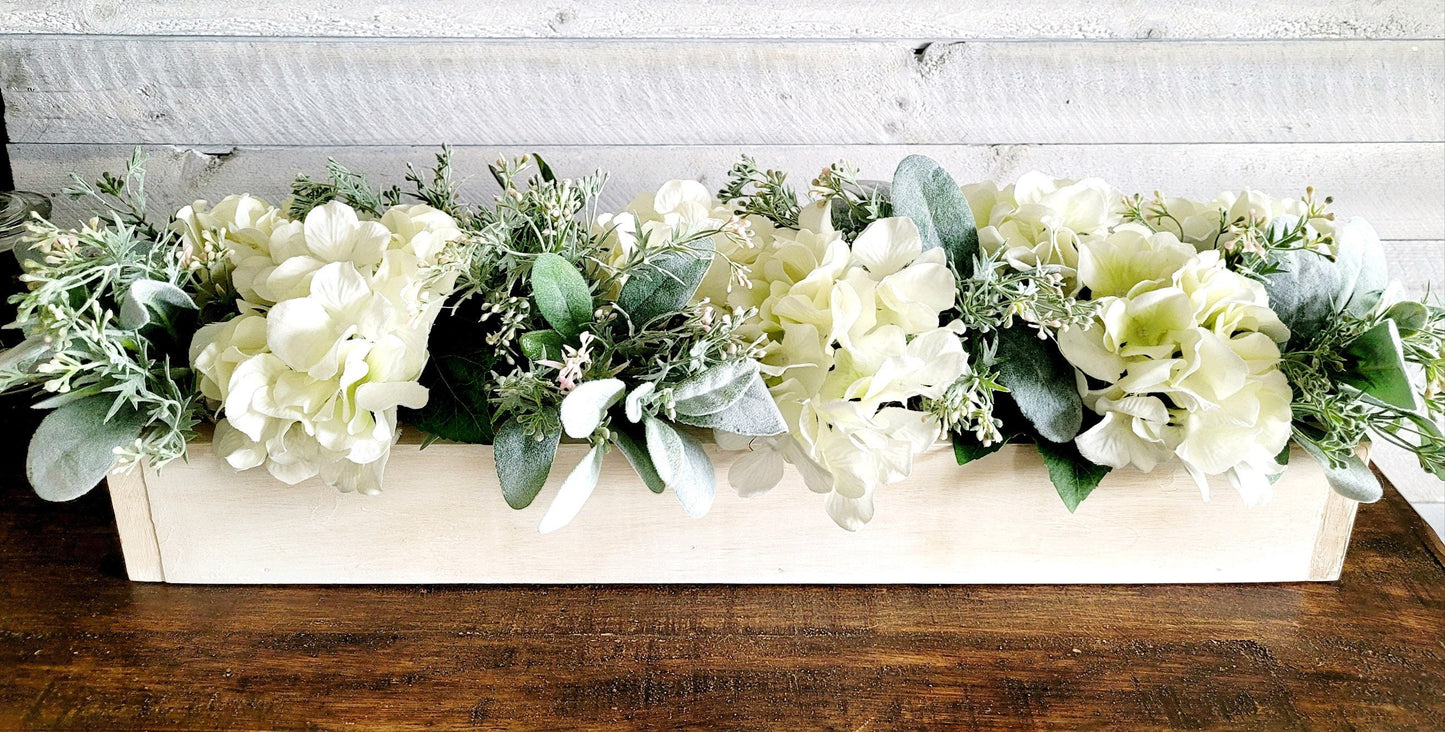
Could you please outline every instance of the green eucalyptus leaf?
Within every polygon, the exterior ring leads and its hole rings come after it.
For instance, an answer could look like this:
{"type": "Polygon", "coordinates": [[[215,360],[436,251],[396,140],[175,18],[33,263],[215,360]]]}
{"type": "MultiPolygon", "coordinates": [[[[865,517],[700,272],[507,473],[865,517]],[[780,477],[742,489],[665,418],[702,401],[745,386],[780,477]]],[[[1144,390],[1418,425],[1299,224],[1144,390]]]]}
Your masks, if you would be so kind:
{"type": "Polygon", "coordinates": [[[755,374],[741,397],[727,407],[715,413],[704,415],[684,415],[679,412],[675,420],[680,423],[698,427],[709,428],[734,434],[755,437],[779,435],[787,431],[787,425],[761,376],[755,374]]]}
{"type": "Polygon", "coordinates": [[[954,433],[951,437],[957,464],[961,466],[995,453],[1001,449],[1007,441],[1000,441],[986,447],[973,438],[954,433]]]}
{"type": "Polygon", "coordinates": [[[713,260],[715,246],[710,238],[689,242],[690,251],[671,251],[658,254],[631,270],[617,300],[618,307],[627,314],[634,328],[640,328],[657,318],[681,311],[688,303],[702,281],[713,260]]]}
{"type": "Polygon", "coordinates": [[[1394,321],[1386,319],[1353,340],[1345,350],[1345,354],[1350,360],[1347,370],[1340,376],[1341,381],[1386,404],[1408,411],[1418,410],[1417,398],[1407,372],[1401,339],[1394,321]]]}
{"type": "Polygon", "coordinates": [[[654,493],[660,494],[664,491],[665,485],[653,464],[645,444],[645,435],[638,435],[639,426],[632,424],[616,424],[611,431],[612,442],[616,445],[648,488],[654,493]]]}
{"type": "Polygon", "coordinates": [[[1056,490],[1070,512],[1074,512],[1078,506],[1099,484],[1110,471],[1109,467],[1094,464],[1083,457],[1072,442],[1061,444],[1040,440],[1037,445],[1056,490]]]}
{"type": "Polygon", "coordinates": [[[115,464],[114,449],[132,444],[141,433],[146,417],[126,405],[110,414],[115,405],[114,396],[101,394],[70,402],[49,413],[38,426],[29,444],[26,471],[29,482],[41,498],[50,501],[69,501],[84,495],[103,480],[115,464]]]}
{"type": "Polygon", "coordinates": [[[1429,310],[1423,303],[1415,301],[1401,301],[1391,306],[1385,313],[1385,317],[1395,323],[1399,334],[1403,337],[1411,336],[1427,327],[1429,323],[1429,310]]]}
{"type": "Polygon", "coordinates": [[[531,273],[533,296],[539,311],[551,326],[566,339],[575,338],[591,322],[593,309],[591,295],[586,281],[576,267],[559,255],[552,253],[545,253],[538,256],[533,265],[531,273]]]}
{"type": "Polygon", "coordinates": [[[1321,449],[1309,441],[1298,442],[1321,466],[1324,470],[1327,481],[1334,491],[1347,498],[1363,503],[1371,503],[1380,499],[1384,493],[1379,481],[1365,463],[1352,454],[1341,468],[1332,465],[1321,449]]]}
{"type": "Polygon", "coordinates": [[[545,360],[561,362],[563,354],[563,339],[560,333],[554,330],[538,330],[522,334],[519,339],[520,346],[524,354],[534,362],[545,360]]]}
{"type": "Polygon", "coordinates": [[[561,435],[560,427],[541,435],[527,434],[520,422],[514,419],[506,422],[497,429],[494,442],[494,452],[497,474],[504,498],[513,509],[521,509],[530,505],[545,484],[555,458],[561,435]]]}
{"type": "Polygon", "coordinates": [[[909,217],[918,228],[925,250],[941,247],[947,254],[948,262],[960,276],[969,276],[979,249],[977,228],[969,205],[958,184],[938,163],[922,155],[910,155],[900,162],[895,171],[891,187],[891,199],[894,215],[909,217]]]}
{"type": "Polygon", "coordinates": [[[177,286],[168,282],[145,279],[132,282],[121,302],[117,319],[118,324],[123,328],[134,330],[148,325],[153,321],[152,313],[158,315],[163,323],[173,323],[179,311],[188,310],[196,310],[197,306],[190,296],[177,286]]]}
{"type": "Polygon", "coordinates": [[[676,414],[695,417],[713,414],[727,408],[739,399],[759,374],[758,364],[750,359],[740,359],[717,365],[686,379],[673,388],[673,396],[676,414]]]}
{"type": "Polygon", "coordinates": [[[1052,341],[1039,339],[1031,329],[1021,324],[1000,331],[998,352],[999,382],[1008,389],[1013,402],[1041,436],[1052,442],[1067,443],[1076,437],[1082,425],[1083,407],[1077,388],[1074,370],[1052,341]]]}

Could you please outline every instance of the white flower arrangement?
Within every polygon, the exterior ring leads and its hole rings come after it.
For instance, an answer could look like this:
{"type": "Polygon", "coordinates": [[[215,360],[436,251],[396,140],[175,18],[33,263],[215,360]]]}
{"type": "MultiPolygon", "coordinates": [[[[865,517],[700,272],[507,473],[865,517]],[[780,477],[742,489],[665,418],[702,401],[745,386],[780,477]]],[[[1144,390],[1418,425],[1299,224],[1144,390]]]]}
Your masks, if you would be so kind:
{"type": "Polygon", "coordinates": [[[284,208],[247,194],[185,207],[162,226],[145,220],[140,157],[121,175],[72,192],[108,202],[108,219],[65,230],[37,217],[22,248],[27,290],[14,298],[27,342],[0,357],[0,390],[37,389],[51,410],[31,443],[29,476],[40,495],[61,501],[86,492],[115,466],[180,458],[200,422],[215,421],[215,451],[238,470],[262,467],[287,484],[317,477],[339,489],[375,493],[403,421],[436,438],[493,445],[501,494],[514,509],[530,505],[552,472],[563,437],[588,445],[539,523],[543,532],[561,529],[584,508],[610,452],[620,453],[653,493],[673,492],[687,515],[702,516],[713,503],[716,478],[702,438],[739,451],[728,480],[745,497],[772,489],[792,465],[840,527],[860,530],[922,452],[950,443],[961,466],[1015,441],[1035,444],[1064,503],[1073,510],[1115,470],[1182,464],[1208,498],[1211,481],[1223,478],[1251,504],[1265,502],[1295,443],[1321,463],[1334,490],[1358,501],[1378,499],[1381,488],[1357,454],[1365,439],[1385,440],[1413,450],[1425,469],[1445,478],[1445,306],[1388,293],[1379,240],[1362,220],[1339,223],[1312,191],[1292,201],[1245,190],[1206,201],[1124,195],[1100,179],[1068,180],[1031,172],[1012,184],[958,184],[933,160],[909,156],[886,185],[862,181],[843,163],[824,170],[800,198],[780,174],[741,160],[716,198],[696,181],[671,181],[614,214],[593,213],[602,178],[559,179],[541,159],[501,160],[491,170],[503,191],[489,207],[462,203],[443,152],[429,181],[412,171],[413,193],[377,189],[334,163],[325,180],[298,179],[284,208]]]}
{"type": "Polygon", "coordinates": [[[223,406],[213,434],[216,452],[238,471],[263,465],[276,478],[291,485],[318,475],[328,484],[346,490],[379,493],[387,458],[396,436],[398,407],[421,408],[427,403],[427,389],[417,382],[426,363],[428,333],[450,291],[449,276],[440,273],[440,253],[461,235],[450,216],[425,206],[398,206],[387,211],[379,221],[362,220],[350,206],[334,201],[314,208],[299,222],[254,197],[229,197],[210,209],[201,201],[179,212],[176,227],[184,247],[220,249],[233,262],[238,316],[198,328],[190,348],[203,396],[223,406]]]}

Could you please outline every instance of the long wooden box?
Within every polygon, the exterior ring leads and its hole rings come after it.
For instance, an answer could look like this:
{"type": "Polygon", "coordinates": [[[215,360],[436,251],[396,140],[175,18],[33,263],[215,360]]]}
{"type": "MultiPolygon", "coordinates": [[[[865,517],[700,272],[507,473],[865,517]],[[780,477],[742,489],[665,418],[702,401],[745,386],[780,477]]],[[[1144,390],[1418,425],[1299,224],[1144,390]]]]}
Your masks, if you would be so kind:
{"type": "Polygon", "coordinates": [[[497,487],[490,446],[399,444],[393,452],[382,496],[341,493],[316,481],[288,487],[258,469],[237,474],[201,442],[192,445],[189,461],[113,474],[109,483],[129,576],[134,580],[192,583],[1170,583],[1334,580],[1339,576],[1357,504],[1332,493],[1315,463],[1298,453],[1265,506],[1246,507],[1222,479],[1207,503],[1184,471],[1115,471],[1073,515],[1061,504],[1036,453],[1030,446],[1013,446],[960,470],[948,449],[933,450],[920,458],[909,481],[878,491],[876,520],[857,533],[839,529],[824,513],[821,496],[809,492],[792,473],[771,493],[743,500],[726,484],[726,471],[735,454],[709,448],[718,470],[719,490],[713,510],[701,520],[686,517],[672,494],[652,495],[619,454],[608,455],[599,487],[572,525],[546,536],[535,528],[561,479],[584,453],[581,445],[562,445],[553,479],[528,511],[508,508],[497,487]]]}

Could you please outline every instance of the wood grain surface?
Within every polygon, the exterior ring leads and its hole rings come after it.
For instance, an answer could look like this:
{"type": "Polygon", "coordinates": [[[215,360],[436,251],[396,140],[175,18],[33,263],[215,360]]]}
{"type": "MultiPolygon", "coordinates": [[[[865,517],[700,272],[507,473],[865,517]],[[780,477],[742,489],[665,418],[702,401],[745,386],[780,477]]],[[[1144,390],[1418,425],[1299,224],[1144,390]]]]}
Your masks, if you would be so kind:
{"type": "Polygon", "coordinates": [[[779,44],[748,41],[578,41],[403,39],[310,39],[0,36],[0,95],[4,95],[10,140],[17,142],[348,145],[451,144],[533,145],[1061,143],[1166,142],[1441,142],[1445,110],[1445,40],[1335,40],[1165,43],[820,41],[779,44]]]}
{"type": "Polygon", "coordinates": [[[494,0],[436,0],[382,3],[354,3],[331,0],[258,0],[246,3],[218,3],[211,0],[0,0],[0,33],[376,37],[713,38],[803,39],[931,37],[938,38],[1240,39],[1251,38],[1439,38],[1445,31],[1445,18],[1439,0],[1338,0],[1326,3],[1301,3],[1290,0],[1257,0],[1244,7],[1173,0],[1098,0],[1084,4],[1073,0],[913,0],[891,4],[882,23],[875,0],[741,0],[701,3],[678,0],[494,0]]]}
{"type": "Polygon", "coordinates": [[[1362,507],[1342,578],[1334,583],[1157,587],[364,587],[204,587],[126,582],[108,502],[102,491],[68,505],[42,504],[11,467],[0,491],[0,729],[414,729],[521,728],[916,729],[949,726],[984,729],[1430,729],[1445,713],[1445,568],[1423,547],[1418,519],[1393,490],[1382,503],[1362,507]]]}

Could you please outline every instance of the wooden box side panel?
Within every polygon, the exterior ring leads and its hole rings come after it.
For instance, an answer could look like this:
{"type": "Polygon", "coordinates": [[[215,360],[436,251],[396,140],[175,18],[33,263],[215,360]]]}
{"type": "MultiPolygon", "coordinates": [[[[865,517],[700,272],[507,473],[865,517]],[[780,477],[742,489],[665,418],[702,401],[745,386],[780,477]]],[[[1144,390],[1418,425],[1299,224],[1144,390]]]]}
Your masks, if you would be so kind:
{"type": "MultiPolygon", "coordinates": [[[[235,473],[199,443],[188,460],[148,476],[147,494],[162,574],[135,578],[188,583],[1136,583],[1333,580],[1347,539],[1354,506],[1338,504],[1312,461],[1299,460],[1276,485],[1274,500],[1262,507],[1244,507],[1233,491],[1220,485],[1206,503],[1183,471],[1116,472],[1072,515],[1060,503],[1033,448],[1013,445],[961,471],[945,448],[921,456],[909,481],[879,490],[876,520],[857,533],[838,529],[824,513],[821,499],[792,474],[765,496],[741,499],[726,484],[727,469],[735,455],[714,450],[720,493],[709,516],[689,520],[671,495],[650,495],[620,456],[608,455],[599,488],[573,524],[549,536],[537,534],[536,525],[567,469],[581,457],[582,447],[563,445],[554,478],[529,510],[512,511],[499,496],[490,447],[462,445],[398,446],[388,470],[388,490],[379,497],[340,493],[315,481],[288,487],[258,470],[235,473]]],[[[123,541],[144,545],[143,527],[122,526],[123,541]]]]}

